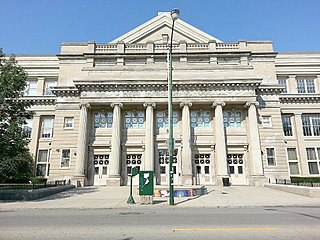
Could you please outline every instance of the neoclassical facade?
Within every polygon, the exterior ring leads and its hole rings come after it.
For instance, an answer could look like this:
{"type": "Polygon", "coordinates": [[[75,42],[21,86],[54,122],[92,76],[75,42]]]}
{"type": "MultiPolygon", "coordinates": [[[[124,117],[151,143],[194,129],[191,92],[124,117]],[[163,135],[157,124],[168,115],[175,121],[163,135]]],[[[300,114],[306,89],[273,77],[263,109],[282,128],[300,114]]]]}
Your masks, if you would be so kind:
{"type": "MultiPolygon", "coordinates": [[[[276,178],[288,178],[292,176],[319,176],[320,162],[320,53],[274,53],[272,41],[244,41],[225,43],[180,20],[176,20],[173,43],[173,79],[174,185],[220,185],[223,178],[229,178],[232,185],[261,185],[276,178]]],[[[63,43],[59,55],[21,55],[16,57],[19,64],[25,68],[29,77],[23,100],[33,102],[32,110],[35,114],[25,127],[30,137],[30,150],[35,160],[36,175],[53,179],[69,179],[79,185],[127,185],[132,168],[137,167],[141,170],[154,170],[156,185],[168,185],[169,175],[168,148],[167,52],[172,20],[169,13],[159,13],[156,17],[109,43],[99,44],[94,42],[78,43],[63,43]]]]}

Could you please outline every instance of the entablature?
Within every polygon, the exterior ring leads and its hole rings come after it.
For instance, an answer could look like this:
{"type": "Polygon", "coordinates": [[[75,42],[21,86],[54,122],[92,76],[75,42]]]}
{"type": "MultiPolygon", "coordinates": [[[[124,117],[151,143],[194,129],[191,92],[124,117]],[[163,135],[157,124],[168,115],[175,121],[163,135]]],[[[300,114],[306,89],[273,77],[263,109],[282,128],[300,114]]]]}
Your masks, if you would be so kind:
{"type": "Polygon", "coordinates": [[[296,104],[303,103],[320,103],[320,94],[284,94],[279,96],[281,103],[292,103],[296,104]]]}

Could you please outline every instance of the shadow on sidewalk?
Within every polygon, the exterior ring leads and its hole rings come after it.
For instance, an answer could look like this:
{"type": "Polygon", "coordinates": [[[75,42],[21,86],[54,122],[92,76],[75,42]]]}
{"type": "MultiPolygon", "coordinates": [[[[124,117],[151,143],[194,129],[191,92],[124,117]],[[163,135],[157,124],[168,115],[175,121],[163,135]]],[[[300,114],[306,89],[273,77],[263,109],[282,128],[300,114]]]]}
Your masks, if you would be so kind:
{"type": "Polygon", "coordinates": [[[34,202],[38,202],[52,200],[62,199],[71,197],[79,195],[83,195],[95,192],[99,191],[97,190],[99,189],[92,187],[77,187],[79,188],[75,188],[62,192],[46,197],[35,200],[34,201],[34,202]]]}

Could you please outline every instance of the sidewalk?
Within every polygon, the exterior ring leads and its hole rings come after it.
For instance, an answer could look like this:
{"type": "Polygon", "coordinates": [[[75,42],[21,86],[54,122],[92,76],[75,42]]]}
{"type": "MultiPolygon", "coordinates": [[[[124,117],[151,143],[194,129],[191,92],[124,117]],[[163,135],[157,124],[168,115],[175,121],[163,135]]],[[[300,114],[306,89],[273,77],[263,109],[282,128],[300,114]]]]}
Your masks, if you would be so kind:
{"type": "MultiPolygon", "coordinates": [[[[129,195],[129,186],[122,187],[89,187],[72,189],[68,191],[62,192],[55,195],[34,201],[22,202],[10,202],[0,201],[0,211],[8,211],[22,209],[96,209],[119,208],[136,208],[173,207],[168,205],[168,198],[162,198],[160,197],[154,198],[154,205],[140,205],[140,196],[134,195],[136,204],[132,205],[127,204],[127,200],[129,195]]],[[[175,197],[175,207],[181,208],[182,207],[230,207],[283,206],[320,206],[319,198],[312,198],[263,187],[245,186],[233,186],[229,187],[207,186],[208,194],[197,197],[175,197]]]]}

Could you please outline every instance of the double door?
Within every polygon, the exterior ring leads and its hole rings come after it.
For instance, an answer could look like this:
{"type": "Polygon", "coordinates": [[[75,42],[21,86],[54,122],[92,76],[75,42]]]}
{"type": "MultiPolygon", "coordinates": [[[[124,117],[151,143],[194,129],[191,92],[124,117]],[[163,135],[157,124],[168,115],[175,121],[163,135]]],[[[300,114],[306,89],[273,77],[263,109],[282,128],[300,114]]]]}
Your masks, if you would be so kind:
{"type": "Polygon", "coordinates": [[[246,183],[246,179],[244,163],[243,154],[228,154],[227,156],[228,172],[230,177],[230,181],[232,185],[245,185],[246,183]]]}
{"type": "Polygon", "coordinates": [[[207,184],[211,183],[211,161],[210,159],[211,155],[209,154],[195,154],[193,159],[195,172],[195,181],[196,185],[207,184]]]}
{"type": "MultiPolygon", "coordinates": [[[[170,172],[169,157],[169,153],[167,149],[160,149],[158,153],[159,153],[159,157],[160,173],[160,184],[163,185],[169,185],[170,172]]],[[[174,185],[178,185],[179,184],[178,173],[178,165],[177,156],[178,151],[176,148],[173,153],[173,183],[174,185]]]]}
{"type": "Polygon", "coordinates": [[[110,155],[94,155],[94,186],[105,186],[107,182],[108,174],[109,156],[110,155]]]}

